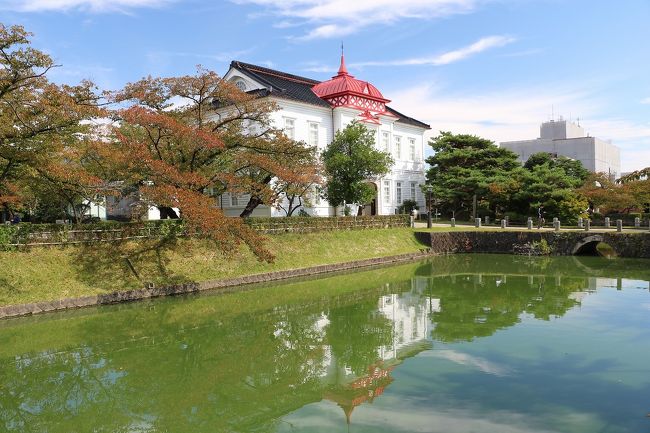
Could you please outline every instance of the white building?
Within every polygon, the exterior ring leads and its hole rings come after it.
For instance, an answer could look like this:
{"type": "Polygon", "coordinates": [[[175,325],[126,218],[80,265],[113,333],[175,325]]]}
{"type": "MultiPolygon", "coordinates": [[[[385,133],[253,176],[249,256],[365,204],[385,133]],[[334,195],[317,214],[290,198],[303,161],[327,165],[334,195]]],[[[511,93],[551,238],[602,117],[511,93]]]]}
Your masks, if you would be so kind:
{"type": "MultiPolygon", "coordinates": [[[[429,125],[404,115],[385,105],[389,102],[373,84],[355,78],[348,73],[342,56],[338,74],[328,81],[323,82],[234,60],[224,78],[234,83],[243,91],[254,92],[272,100],[281,108],[271,116],[275,125],[282,128],[289,137],[317,147],[322,150],[331,142],[336,131],[342,129],[354,120],[361,121],[376,134],[376,145],[378,149],[391,153],[395,162],[389,174],[382,178],[368,181],[377,189],[377,198],[363,208],[364,215],[381,215],[394,214],[404,200],[413,199],[418,202],[420,209],[424,208],[424,198],[419,186],[425,182],[424,171],[424,134],[429,125]]],[[[233,216],[239,215],[248,201],[249,196],[237,196],[226,194],[221,197],[220,204],[226,214],[233,216]]],[[[334,215],[335,209],[323,200],[316,200],[313,208],[304,209],[310,214],[320,216],[334,215]]],[[[284,211],[259,205],[252,216],[283,216],[284,211]]]]}
{"type": "Polygon", "coordinates": [[[620,178],[620,148],[610,143],[588,135],[580,125],[560,118],[560,120],[541,123],[540,138],[529,140],[504,142],[500,143],[501,147],[508,149],[518,154],[520,162],[525,163],[530,156],[536,153],[544,152],[556,156],[563,156],[580,161],[586,169],[592,172],[601,172],[609,174],[613,178],[620,178]]]}

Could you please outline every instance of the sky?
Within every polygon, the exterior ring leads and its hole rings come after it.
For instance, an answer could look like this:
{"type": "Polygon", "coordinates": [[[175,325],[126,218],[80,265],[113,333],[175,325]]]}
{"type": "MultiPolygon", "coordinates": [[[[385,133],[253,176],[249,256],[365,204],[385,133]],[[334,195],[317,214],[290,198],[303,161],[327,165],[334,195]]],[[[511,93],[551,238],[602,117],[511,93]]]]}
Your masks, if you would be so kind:
{"type": "Polygon", "coordinates": [[[622,172],[650,166],[650,0],[223,0],[0,0],[0,22],[6,25],[20,24],[33,34],[33,46],[50,54],[60,66],[48,76],[55,82],[72,84],[88,78],[104,89],[115,89],[146,76],[176,76],[194,73],[198,64],[225,75],[231,60],[239,60],[321,80],[330,78],[338,70],[342,42],[349,73],[378,87],[394,109],[431,125],[430,137],[441,131],[481,135],[496,142],[538,138],[540,122],[561,117],[578,122],[593,136],[609,140],[621,148],[622,172]]]}

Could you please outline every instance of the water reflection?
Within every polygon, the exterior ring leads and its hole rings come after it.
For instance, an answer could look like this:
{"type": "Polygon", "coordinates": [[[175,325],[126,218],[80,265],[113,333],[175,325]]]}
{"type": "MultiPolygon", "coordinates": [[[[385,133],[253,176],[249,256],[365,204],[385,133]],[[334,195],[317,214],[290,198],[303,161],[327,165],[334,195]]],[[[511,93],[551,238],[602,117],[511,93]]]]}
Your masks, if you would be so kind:
{"type": "MultiPolygon", "coordinates": [[[[357,409],[393,404],[395,395],[407,398],[422,384],[399,376],[423,373],[405,364],[407,360],[450,363],[497,378],[511,380],[522,368],[467,351],[461,343],[486,339],[523,321],[546,321],[564,316],[602,286],[609,287],[619,281],[601,267],[596,278],[558,261],[519,262],[492,256],[483,260],[459,256],[422,263],[284,285],[230,295],[179,298],[7,322],[0,329],[0,423],[7,432],[268,432],[291,429],[309,408],[330,404],[338,408],[338,426],[354,425],[357,409]]],[[[442,404],[430,390],[419,397],[430,404],[442,404]]],[[[417,380],[434,383],[440,372],[417,380]]],[[[474,387],[465,375],[455,383],[474,387]]],[[[459,387],[445,382],[448,398],[454,395],[450,390],[459,387]]],[[[644,270],[627,270],[642,280],[644,270]]]]}

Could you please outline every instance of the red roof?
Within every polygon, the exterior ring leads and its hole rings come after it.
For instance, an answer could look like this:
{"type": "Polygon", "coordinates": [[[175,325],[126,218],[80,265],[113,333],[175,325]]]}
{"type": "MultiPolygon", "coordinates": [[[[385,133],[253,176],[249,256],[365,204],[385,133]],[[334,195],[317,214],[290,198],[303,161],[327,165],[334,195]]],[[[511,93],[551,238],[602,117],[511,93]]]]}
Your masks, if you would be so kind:
{"type": "Polygon", "coordinates": [[[356,79],[348,73],[345,64],[344,57],[342,54],[341,59],[341,64],[337,75],[326,81],[319,83],[312,87],[312,91],[319,97],[323,99],[329,99],[341,95],[350,94],[360,96],[368,99],[385,103],[390,102],[389,100],[384,98],[380,91],[373,85],[365,81],[356,79]]]}

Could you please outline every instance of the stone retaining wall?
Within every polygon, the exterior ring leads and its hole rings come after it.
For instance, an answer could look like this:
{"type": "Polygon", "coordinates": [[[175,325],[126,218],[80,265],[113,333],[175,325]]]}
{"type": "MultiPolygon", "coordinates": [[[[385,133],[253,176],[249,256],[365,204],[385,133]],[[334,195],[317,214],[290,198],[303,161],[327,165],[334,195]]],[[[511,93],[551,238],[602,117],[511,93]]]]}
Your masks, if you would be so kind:
{"type": "Polygon", "coordinates": [[[587,232],[571,231],[559,232],[537,231],[469,231],[467,232],[420,232],[416,233],[418,240],[426,245],[431,246],[432,253],[437,254],[462,253],[494,253],[513,254],[519,246],[526,244],[539,243],[543,240],[549,245],[551,255],[573,255],[581,248],[585,248],[600,242],[604,242],[610,245],[620,257],[643,258],[650,258],[650,233],[646,232],[631,233],[603,232],[591,231],[587,232]]]}
{"type": "Polygon", "coordinates": [[[225,279],[160,287],[154,287],[96,295],[27,304],[0,307],[0,319],[37,314],[46,312],[134,301],[157,297],[184,294],[215,289],[223,290],[248,284],[269,282],[297,277],[302,277],[379,265],[396,263],[414,260],[430,256],[429,250],[424,249],[420,252],[341,263],[265,273],[225,279]]]}
{"type": "Polygon", "coordinates": [[[493,253],[512,254],[521,245],[546,241],[552,255],[573,255],[579,249],[602,241],[610,245],[620,257],[650,258],[650,233],[582,232],[497,231],[416,232],[417,239],[430,248],[413,253],[334,264],[251,275],[233,278],[161,287],[154,287],[97,295],[28,304],[0,307],[0,319],[41,313],[45,312],[139,300],[156,297],[183,294],[215,289],[225,290],[248,284],[269,282],[297,277],[302,277],[379,265],[408,261],[423,258],[433,254],[474,253],[493,253]]]}

